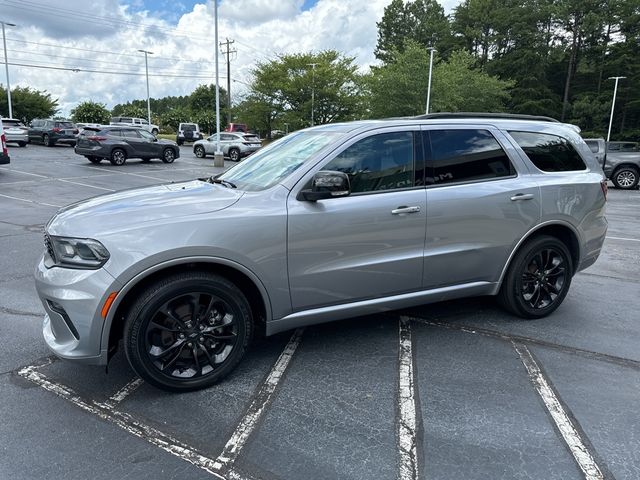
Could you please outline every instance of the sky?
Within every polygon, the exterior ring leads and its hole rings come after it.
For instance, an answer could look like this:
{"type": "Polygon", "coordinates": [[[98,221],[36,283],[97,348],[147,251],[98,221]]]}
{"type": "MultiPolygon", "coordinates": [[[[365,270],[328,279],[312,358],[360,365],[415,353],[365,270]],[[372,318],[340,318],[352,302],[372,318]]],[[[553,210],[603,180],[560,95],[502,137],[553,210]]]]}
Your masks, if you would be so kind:
{"type": "MultiPolygon", "coordinates": [[[[208,0],[67,0],[58,3],[47,0],[0,0],[0,21],[17,24],[6,28],[7,48],[11,86],[29,87],[46,92],[59,99],[60,114],[67,115],[74,106],[85,100],[100,102],[111,108],[116,104],[146,97],[145,68],[143,49],[154,53],[148,56],[150,95],[157,98],[169,95],[188,95],[200,84],[215,82],[214,3],[208,0]]],[[[385,6],[392,0],[218,0],[219,41],[234,40],[231,67],[231,89],[234,100],[245,92],[256,64],[272,60],[283,54],[334,49],[355,58],[355,63],[363,70],[376,62],[373,52],[377,41],[377,22],[381,20],[385,6]]],[[[226,89],[227,73],[225,57],[219,54],[220,85],[226,89]]],[[[440,0],[446,12],[450,12],[462,0],[440,0]]],[[[0,83],[6,85],[5,69],[0,69],[0,83]]]]}

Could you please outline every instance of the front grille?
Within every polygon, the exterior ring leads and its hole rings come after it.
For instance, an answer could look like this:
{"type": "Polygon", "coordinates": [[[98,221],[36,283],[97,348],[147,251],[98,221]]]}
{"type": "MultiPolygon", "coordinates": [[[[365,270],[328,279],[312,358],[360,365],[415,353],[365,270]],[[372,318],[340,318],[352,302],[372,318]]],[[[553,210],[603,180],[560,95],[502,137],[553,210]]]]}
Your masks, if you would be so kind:
{"type": "Polygon", "coordinates": [[[54,250],[52,242],[49,235],[45,233],[44,236],[44,244],[48,254],[52,259],[54,262],[56,261],[55,250],[54,250]]]}

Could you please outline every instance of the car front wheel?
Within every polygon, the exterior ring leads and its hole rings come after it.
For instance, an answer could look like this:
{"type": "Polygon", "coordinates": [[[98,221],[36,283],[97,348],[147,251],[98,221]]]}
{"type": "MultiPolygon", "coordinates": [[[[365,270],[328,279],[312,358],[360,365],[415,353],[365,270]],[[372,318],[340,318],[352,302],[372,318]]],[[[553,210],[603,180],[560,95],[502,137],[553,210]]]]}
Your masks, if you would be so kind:
{"type": "Polygon", "coordinates": [[[120,166],[124,164],[127,158],[126,153],[124,150],[120,149],[114,149],[111,154],[110,162],[114,165],[116,166],[120,166]]]}
{"type": "Polygon", "coordinates": [[[617,170],[613,176],[612,181],[617,188],[624,189],[633,189],[637,187],[640,177],[638,170],[633,167],[623,167],[617,170]]]}
{"type": "Polygon", "coordinates": [[[167,148],[163,151],[162,160],[165,163],[173,163],[175,159],[175,153],[173,149],[171,148],[167,148]]]}
{"type": "Polygon", "coordinates": [[[569,289],[573,273],[572,258],[565,244],[554,237],[543,235],[527,241],[520,249],[514,258],[504,279],[499,295],[499,301],[509,311],[521,317],[528,319],[541,318],[550,314],[562,303],[569,289]]]}
{"type": "Polygon", "coordinates": [[[199,145],[194,148],[194,154],[199,158],[204,158],[205,156],[205,151],[203,146],[199,145]]]}
{"type": "Polygon", "coordinates": [[[127,358],[135,372],[147,382],[159,388],[171,391],[186,391],[205,388],[217,382],[229,374],[243,357],[252,336],[252,319],[250,306],[246,298],[233,283],[222,277],[202,272],[189,272],[172,275],[150,286],[140,295],[127,314],[124,337],[127,358]]]}

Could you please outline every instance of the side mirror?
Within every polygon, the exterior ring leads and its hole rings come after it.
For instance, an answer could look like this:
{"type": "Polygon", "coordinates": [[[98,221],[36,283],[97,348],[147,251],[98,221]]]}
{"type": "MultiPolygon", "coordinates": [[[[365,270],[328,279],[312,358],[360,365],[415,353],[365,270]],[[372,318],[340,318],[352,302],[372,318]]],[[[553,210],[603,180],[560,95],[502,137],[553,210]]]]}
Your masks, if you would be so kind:
{"type": "Polygon", "coordinates": [[[304,200],[313,202],[324,199],[349,196],[351,192],[349,179],[346,173],[335,171],[319,171],[313,177],[311,189],[301,191],[298,197],[299,200],[304,200]]]}

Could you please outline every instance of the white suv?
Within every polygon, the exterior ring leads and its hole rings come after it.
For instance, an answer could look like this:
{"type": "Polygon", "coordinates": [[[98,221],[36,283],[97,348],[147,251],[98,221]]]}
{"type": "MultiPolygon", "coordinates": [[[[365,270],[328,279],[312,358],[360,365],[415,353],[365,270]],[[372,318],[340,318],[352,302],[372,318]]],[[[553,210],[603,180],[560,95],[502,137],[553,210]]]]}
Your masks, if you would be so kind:
{"type": "Polygon", "coordinates": [[[151,124],[145,119],[132,117],[112,117],[109,125],[117,125],[136,126],[144,129],[156,136],[159,132],[159,128],[157,125],[151,124]]]}

